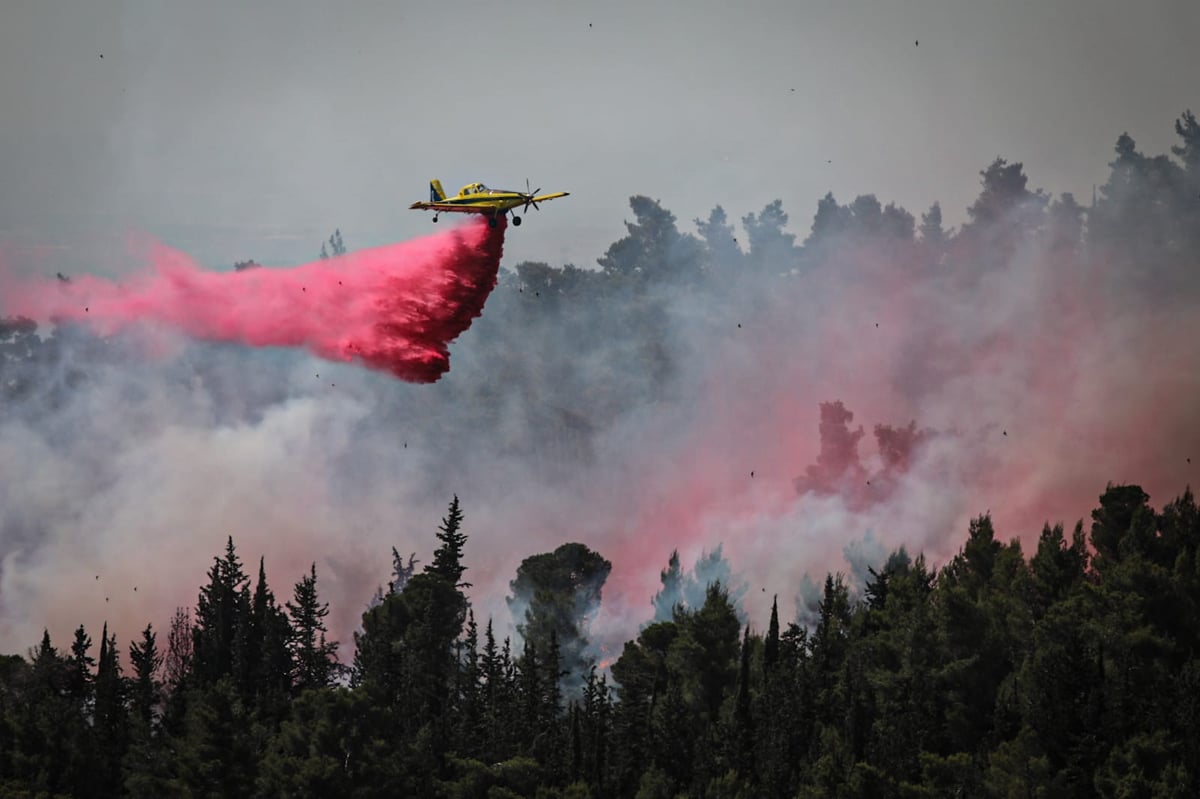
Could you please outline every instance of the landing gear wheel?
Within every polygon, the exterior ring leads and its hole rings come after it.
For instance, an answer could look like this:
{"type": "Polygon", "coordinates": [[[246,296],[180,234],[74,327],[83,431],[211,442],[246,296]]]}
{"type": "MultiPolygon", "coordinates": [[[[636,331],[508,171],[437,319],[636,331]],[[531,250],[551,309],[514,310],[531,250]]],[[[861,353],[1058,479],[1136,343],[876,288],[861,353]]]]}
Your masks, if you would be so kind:
{"type": "Polygon", "coordinates": [[[521,217],[514,215],[512,218],[513,226],[519,226],[523,223],[521,217]]]}
{"type": "Polygon", "coordinates": [[[488,220],[488,224],[490,228],[497,228],[497,219],[494,217],[490,217],[488,220]]]}
{"type": "Polygon", "coordinates": [[[432,220],[434,224],[438,222],[438,217],[435,215],[432,220]]]}

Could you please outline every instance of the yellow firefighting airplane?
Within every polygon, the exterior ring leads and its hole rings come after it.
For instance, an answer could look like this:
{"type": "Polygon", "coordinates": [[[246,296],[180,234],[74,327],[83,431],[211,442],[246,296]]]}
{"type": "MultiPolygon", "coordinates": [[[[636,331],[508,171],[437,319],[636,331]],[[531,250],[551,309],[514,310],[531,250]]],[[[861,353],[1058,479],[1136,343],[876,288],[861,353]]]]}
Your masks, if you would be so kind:
{"type": "Polygon", "coordinates": [[[513,210],[519,206],[524,206],[524,213],[531,207],[540,210],[538,202],[568,196],[567,191],[541,195],[536,194],[541,190],[529,191],[525,192],[491,189],[481,183],[474,183],[464,186],[455,197],[447,197],[439,180],[435,179],[430,181],[430,200],[426,202],[414,202],[409,209],[430,210],[436,211],[432,221],[437,222],[439,214],[444,212],[473,213],[487,216],[489,225],[495,228],[498,218],[511,211],[514,226],[520,226],[522,219],[513,210]]]}

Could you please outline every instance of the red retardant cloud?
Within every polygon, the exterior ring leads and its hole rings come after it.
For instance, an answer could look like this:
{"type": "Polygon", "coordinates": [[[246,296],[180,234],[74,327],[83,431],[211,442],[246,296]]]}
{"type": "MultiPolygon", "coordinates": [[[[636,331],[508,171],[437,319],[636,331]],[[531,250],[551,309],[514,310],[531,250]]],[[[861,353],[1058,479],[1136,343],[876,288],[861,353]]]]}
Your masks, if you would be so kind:
{"type": "Polygon", "coordinates": [[[414,240],[355,252],[290,268],[254,268],[231,272],[205,272],[187,255],[157,242],[148,246],[146,254],[151,270],[121,284],[86,275],[63,281],[5,281],[4,312],[34,318],[79,321],[106,335],[138,322],[151,322],[170,326],[198,339],[234,342],[256,347],[303,347],[328,360],[362,363],[414,383],[436,382],[449,368],[448,344],[468,328],[495,286],[502,253],[505,225],[490,228],[482,220],[414,240]]]}

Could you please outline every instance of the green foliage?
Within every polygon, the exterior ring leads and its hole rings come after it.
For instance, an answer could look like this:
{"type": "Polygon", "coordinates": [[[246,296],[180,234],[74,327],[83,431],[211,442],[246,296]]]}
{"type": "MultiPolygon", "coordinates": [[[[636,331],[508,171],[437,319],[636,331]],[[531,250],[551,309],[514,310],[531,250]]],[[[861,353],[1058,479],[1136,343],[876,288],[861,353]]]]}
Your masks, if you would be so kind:
{"type": "Polygon", "coordinates": [[[291,704],[291,712],[272,738],[263,761],[257,789],[263,796],[314,797],[355,795],[374,781],[386,782],[394,778],[386,764],[386,757],[379,750],[383,742],[373,737],[384,728],[377,710],[371,707],[365,694],[342,688],[306,691],[291,704]]]}
{"type": "Polygon", "coordinates": [[[748,779],[731,770],[709,782],[705,795],[711,799],[751,799],[754,795],[752,787],[748,779]]]}
{"type": "Polygon", "coordinates": [[[509,608],[513,610],[518,632],[539,651],[549,651],[553,637],[559,650],[561,670],[580,679],[594,661],[589,652],[588,628],[593,614],[599,609],[603,586],[612,567],[611,563],[583,544],[567,543],[552,552],[527,557],[518,568],[516,577],[510,584],[509,608]]]}
{"type": "Polygon", "coordinates": [[[1180,750],[1189,743],[1170,739],[1166,730],[1159,729],[1151,733],[1139,733],[1124,741],[1118,742],[1096,775],[1094,782],[1097,795],[1106,799],[1143,796],[1164,797],[1182,797],[1191,795],[1194,789],[1194,779],[1179,762],[1180,750]]]}
{"type": "Polygon", "coordinates": [[[672,799],[675,795],[674,781],[670,779],[666,773],[656,767],[651,767],[642,774],[639,782],[635,799],[672,799]]]}
{"type": "Polygon", "coordinates": [[[259,743],[250,710],[239,695],[231,677],[226,676],[210,686],[192,688],[189,693],[183,733],[171,743],[169,770],[196,793],[203,795],[246,795],[250,793],[256,780],[258,765],[257,747],[259,743]]]}
{"type": "Polygon", "coordinates": [[[85,628],[77,627],[68,654],[60,654],[46,633],[27,657],[0,658],[0,781],[8,795],[164,795],[540,797],[926,797],[959,795],[1068,797],[1195,794],[1200,767],[1192,742],[1200,733],[1200,617],[1196,614],[1200,512],[1189,490],[1156,512],[1138,486],[1108,486],[1093,515],[1091,558],[1081,522],[1068,540],[1063,525],[1045,526],[1028,561],[1016,542],[1001,543],[987,514],[971,520],[961,551],[936,573],[901,549],[885,559],[857,599],[841,574],[826,577],[811,631],[781,622],[775,601],[763,637],[744,627],[722,582],[711,583],[699,608],[675,604],[671,620],[647,624],[611,666],[616,689],[592,666],[574,696],[563,696],[560,631],[580,631],[577,609],[595,607],[609,563],[578,543],[524,560],[512,588],[532,597],[521,658],[496,640],[490,620],[481,638],[459,587],[434,570],[412,575],[362,616],[352,687],[331,686],[314,565],[296,586],[290,624],[275,605],[262,565],[252,594],[230,542],[207,576],[195,630],[177,613],[170,648],[199,644],[196,672],[181,652],[161,654],[151,626],[129,647],[131,676],[123,677],[116,640],[103,628],[97,653],[85,628]],[[293,645],[273,659],[269,619],[283,619],[293,645]],[[221,656],[230,670],[211,683],[200,675],[217,672],[205,659],[221,656]],[[183,661],[177,679],[159,682],[170,657],[183,661]]]}
{"type": "Polygon", "coordinates": [[[662,207],[659,202],[643,196],[630,197],[630,204],[637,222],[626,222],[627,236],[610,246],[606,254],[597,261],[605,274],[633,284],[663,282],[674,283],[694,281],[700,276],[705,258],[702,245],[694,236],[679,233],[674,215],[662,207]]]}

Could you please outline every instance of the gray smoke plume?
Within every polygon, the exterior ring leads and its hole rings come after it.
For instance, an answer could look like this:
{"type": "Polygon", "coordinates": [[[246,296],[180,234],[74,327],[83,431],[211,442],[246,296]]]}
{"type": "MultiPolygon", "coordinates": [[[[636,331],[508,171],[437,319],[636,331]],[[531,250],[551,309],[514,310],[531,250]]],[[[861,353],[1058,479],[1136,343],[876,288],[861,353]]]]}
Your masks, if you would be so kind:
{"type": "MultiPolygon", "coordinates": [[[[634,197],[628,234],[602,257],[599,270],[526,263],[504,273],[482,316],[452,347],[450,373],[437,384],[416,387],[352,365],[331,365],[298,353],[200,344],[149,327],[100,340],[68,327],[4,335],[0,425],[0,651],[25,651],[47,626],[58,641],[80,623],[128,638],[149,621],[162,630],[176,607],[193,605],[205,571],[229,535],[248,563],[262,555],[276,595],[286,594],[314,560],[333,633],[345,646],[373,594],[392,575],[392,548],[428,563],[438,522],[454,493],[463,501],[467,567],[478,620],[511,623],[503,601],[521,559],[581,541],[614,564],[590,635],[610,652],[656,614],[652,601],[673,550],[688,564],[719,551],[753,624],[764,626],[772,595],[798,596],[829,570],[858,579],[901,546],[938,564],[958,550],[972,516],[991,511],[1000,537],[1032,540],[1045,520],[1084,518],[1107,481],[1136,481],[1164,502],[1191,482],[1200,466],[1200,315],[1197,311],[1196,210],[1182,200],[1146,209],[1135,198],[1159,168],[1194,189],[1198,173],[1190,150],[1165,165],[1120,145],[1114,176],[1092,209],[1027,189],[1019,164],[994,163],[962,229],[947,236],[931,211],[918,236],[913,215],[865,196],[843,206],[831,196],[819,203],[809,232],[775,204],[734,224],[717,212],[690,233],[652,199],[634,197]]],[[[35,265],[47,276],[60,268],[51,257],[35,265]]]]}

